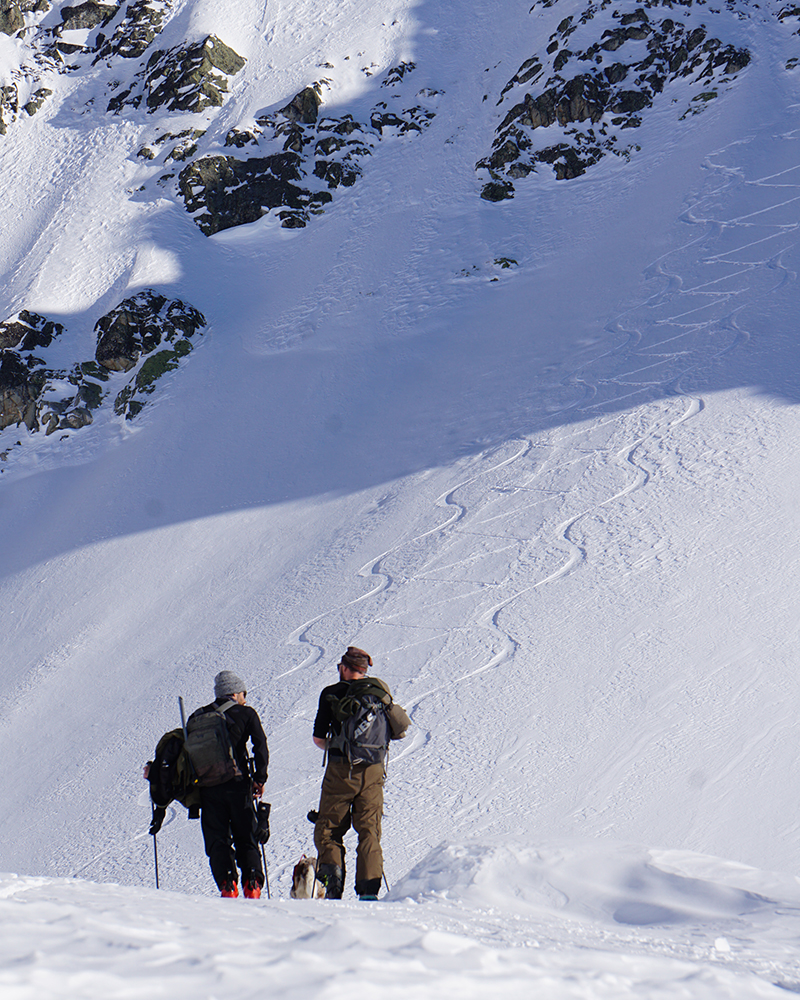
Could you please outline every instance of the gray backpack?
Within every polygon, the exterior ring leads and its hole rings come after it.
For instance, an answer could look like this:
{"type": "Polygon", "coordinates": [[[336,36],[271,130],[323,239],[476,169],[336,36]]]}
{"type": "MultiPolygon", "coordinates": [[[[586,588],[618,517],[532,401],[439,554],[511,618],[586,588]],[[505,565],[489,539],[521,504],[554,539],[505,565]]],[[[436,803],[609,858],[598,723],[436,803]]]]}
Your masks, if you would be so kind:
{"type": "Polygon", "coordinates": [[[188,720],[186,731],[185,749],[189,756],[199,785],[207,787],[214,786],[242,776],[234,756],[229,729],[225,713],[237,703],[230,700],[222,704],[194,715],[188,720]]]}
{"type": "Polygon", "coordinates": [[[339,734],[329,736],[329,747],[341,751],[351,766],[357,763],[372,764],[385,762],[391,731],[386,711],[392,703],[391,697],[383,682],[375,678],[364,678],[351,681],[346,692],[342,697],[329,696],[333,717],[339,725],[339,734]]]}

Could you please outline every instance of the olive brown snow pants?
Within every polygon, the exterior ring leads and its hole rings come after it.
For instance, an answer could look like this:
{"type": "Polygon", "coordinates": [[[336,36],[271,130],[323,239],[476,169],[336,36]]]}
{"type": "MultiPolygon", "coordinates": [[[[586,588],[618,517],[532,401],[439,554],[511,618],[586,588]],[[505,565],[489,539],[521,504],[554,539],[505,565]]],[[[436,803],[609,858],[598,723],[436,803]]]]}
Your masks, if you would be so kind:
{"type": "Polygon", "coordinates": [[[319,817],[315,825],[314,840],[318,853],[319,864],[333,864],[343,869],[345,849],[342,840],[342,832],[348,829],[347,819],[352,807],[352,825],[358,835],[356,877],[356,884],[369,880],[380,880],[383,872],[383,861],[381,847],[381,825],[383,810],[383,792],[385,773],[382,764],[357,764],[352,767],[343,758],[329,758],[323,780],[319,808],[319,817]]]}

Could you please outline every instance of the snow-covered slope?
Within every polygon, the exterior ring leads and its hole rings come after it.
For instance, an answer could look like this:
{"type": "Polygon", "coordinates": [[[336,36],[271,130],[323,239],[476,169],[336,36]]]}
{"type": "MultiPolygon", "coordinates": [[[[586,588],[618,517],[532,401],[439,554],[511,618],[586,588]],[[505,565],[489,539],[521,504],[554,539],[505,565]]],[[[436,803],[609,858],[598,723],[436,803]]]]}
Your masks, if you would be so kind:
{"type": "MultiPolygon", "coordinates": [[[[318,693],[348,642],[364,646],[414,720],[413,733],[390,760],[384,842],[392,900],[415,898],[405,876],[427,858],[458,873],[450,852],[478,843],[547,860],[578,836],[591,863],[607,872],[606,842],[646,845],[620,851],[691,852],[731,859],[680,872],[776,899],[762,943],[790,936],[799,833],[790,790],[796,770],[798,515],[797,167],[798,17],[776,4],[646,6],[651,22],[671,19],[752,57],[711,89],[688,75],[663,84],[635,127],[614,126],[629,154],[606,153],[580,176],[560,181],[548,166],[513,175],[513,198],[485,199],[486,160],[508,111],[537,86],[519,73],[535,52],[553,73],[566,34],[574,62],[639,9],[635,4],[439,2],[272,4],[186,1],[168,5],[157,48],[169,52],[214,34],[247,62],[228,78],[223,104],[195,111],[106,106],[134,84],[148,58],[99,60],[78,50],[68,72],[49,65],[36,48],[63,12],[27,12],[28,34],[0,37],[4,85],[17,87],[19,108],[41,85],[52,91],[34,114],[18,111],[0,140],[3,194],[1,321],[26,309],[65,327],[41,363],[64,372],[95,358],[98,320],[144,288],[199,309],[208,325],[132,420],[114,412],[113,399],[141,367],[100,380],[106,399],[90,425],[48,434],[12,424],[0,433],[0,621],[5,659],[0,685],[0,753],[6,766],[0,828],[0,868],[37,881],[10,884],[5,921],[38,897],[29,929],[57,918],[69,884],[96,915],[97,891],[61,877],[118,883],[111,906],[153,908],[151,843],[142,767],[160,734],[177,723],[177,695],[201,704],[219,668],[242,674],[270,735],[273,836],[267,851],[274,896],[287,897],[290,868],[312,842],[306,811],[315,805],[322,771],[309,735],[318,693]],[[325,74],[320,114],[365,126],[359,176],[299,228],[281,226],[280,209],[207,237],[186,209],[159,138],[203,130],[194,158],[271,156],[282,108],[325,74]],[[432,114],[420,130],[366,127],[380,101],[406,112],[416,103],[432,114]],[[768,879],[739,866],[787,873],[779,892],[768,879]],[[257,145],[225,146],[227,136],[250,130],[257,145]]],[[[473,906],[493,908],[503,948],[570,949],[574,917],[514,936],[515,906],[465,896],[433,924],[437,934],[464,920],[482,970],[498,960],[473,906]]],[[[199,830],[177,809],[158,838],[163,884],[169,889],[211,895],[199,830]]],[[[594,949],[635,953],[608,941],[601,921],[583,960],[552,958],[556,997],[596,966],[594,949]]],[[[297,920],[297,934],[342,934],[352,910],[313,908],[251,919],[297,920]]],[[[411,964],[428,954],[407,901],[385,947],[411,964]]],[[[557,123],[529,133],[542,149],[611,125],[611,109],[602,120],[557,123]]],[[[748,995],[701,971],[694,995],[748,995]]],[[[127,17],[125,6],[79,43],[93,46],[127,17]]],[[[207,938],[223,911],[210,899],[195,917],[207,938]]],[[[693,931],[674,949],[670,935],[648,955],[687,956],[693,931]]],[[[323,129],[318,121],[296,137],[304,157],[323,129]]],[[[796,982],[779,946],[772,981],[796,982]]],[[[548,907],[590,893],[580,885],[549,898],[548,907]]],[[[539,885],[526,864],[501,877],[539,885]]],[[[661,881],[645,901],[670,911],[661,881]]],[[[664,971],[665,996],[689,971],[664,971]]],[[[328,190],[304,159],[308,190],[328,190]]],[[[607,895],[627,898],[615,867],[607,895]]],[[[49,399],[69,391],[67,379],[54,379],[49,399]]],[[[749,957],[731,972],[763,974],[749,957]]],[[[175,895],[162,905],[194,920],[175,895]]],[[[702,948],[728,934],[715,926],[702,948]]]]}
{"type": "Polygon", "coordinates": [[[555,1000],[686,997],[698,1000],[777,998],[797,990],[798,889],[795,880],[678,851],[647,852],[617,845],[563,845],[558,848],[494,848],[474,843],[448,846],[432,853],[381,903],[274,900],[261,905],[71,880],[8,876],[0,881],[0,984],[13,1000],[37,997],[246,997],[268,993],[276,998],[336,997],[371,989],[386,997],[463,998],[543,996],[555,1000]]]}

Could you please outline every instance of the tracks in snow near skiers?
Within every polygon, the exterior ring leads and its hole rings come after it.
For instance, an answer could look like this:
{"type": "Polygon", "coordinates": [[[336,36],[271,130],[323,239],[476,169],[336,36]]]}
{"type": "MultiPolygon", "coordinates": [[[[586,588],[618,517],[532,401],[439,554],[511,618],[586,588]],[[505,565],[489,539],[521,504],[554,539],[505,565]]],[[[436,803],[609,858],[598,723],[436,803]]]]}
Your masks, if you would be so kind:
{"type": "MultiPolygon", "coordinates": [[[[372,583],[369,590],[341,607],[326,611],[294,632],[288,641],[312,644],[314,650],[301,666],[323,655],[309,635],[318,621],[368,603],[374,616],[368,629],[413,635],[412,645],[451,641],[455,632],[469,638],[462,650],[480,648],[479,658],[448,655],[447,680],[413,695],[412,710],[425,698],[511,659],[518,641],[501,626],[502,612],[527,595],[560,582],[588,560],[584,524],[623,509],[634,494],[648,486],[656,470],[679,470],[682,461],[668,441],[707,405],[692,384],[712,382],[708,373],[733,351],[748,346],[747,312],[762,298],[775,292],[789,277],[780,255],[797,240],[798,224],[790,217],[800,197],[800,168],[794,165],[795,134],[776,137],[776,160],[792,165],[755,179],[746,177],[747,144],[736,144],[711,158],[709,185],[692,200],[681,220],[690,228],[690,239],[644,268],[644,277],[656,290],[607,325],[599,354],[562,378],[561,387],[578,389],[576,401],[552,410],[554,427],[541,435],[523,435],[462,462],[462,480],[434,501],[445,518],[419,532],[406,532],[394,544],[365,563],[358,574],[372,583]],[[731,195],[753,209],[727,218],[719,211],[731,195]],[[418,621],[409,623],[409,607],[418,621]]],[[[409,648],[384,634],[378,644],[383,652],[409,648]]],[[[593,559],[612,554],[595,543],[593,559]]]]}

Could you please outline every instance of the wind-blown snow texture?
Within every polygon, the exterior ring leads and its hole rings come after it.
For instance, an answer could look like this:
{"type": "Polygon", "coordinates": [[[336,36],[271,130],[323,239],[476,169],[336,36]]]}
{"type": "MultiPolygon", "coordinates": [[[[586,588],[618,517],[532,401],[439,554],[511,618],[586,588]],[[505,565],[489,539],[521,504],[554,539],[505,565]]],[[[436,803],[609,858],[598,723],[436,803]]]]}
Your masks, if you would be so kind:
{"type": "MultiPolygon", "coordinates": [[[[0,956],[3,997],[337,997],[375,985],[386,996],[700,997],[769,997],[800,990],[796,716],[800,707],[796,597],[800,585],[798,268],[800,21],[775,4],[674,7],[671,14],[752,53],[752,63],[697,114],[680,119],[693,90],[666,91],[643,118],[630,159],[608,155],[577,179],[558,182],[548,168],[516,181],[513,201],[485,202],[479,170],[509,103],[496,105],[506,84],[565,18],[587,8],[574,0],[541,7],[522,2],[177,0],[158,43],[162,50],[214,34],[247,60],[221,110],[106,113],[109,77],[129,84],[139,63],[50,74],[43,108],[12,122],[0,142],[4,208],[0,321],[26,308],[65,324],[64,364],[94,355],[94,323],[127,296],[148,287],[200,309],[209,325],[200,345],[133,422],[109,413],[63,439],[12,426],[0,434],[0,622],[5,660],[0,685],[0,871],[0,956]],[[404,61],[417,67],[402,83],[436,107],[425,132],[377,141],[358,178],[301,230],[281,228],[275,214],[207,238],[139,149],[165,130],[205,127],[207,149],[326,75],[325,114],[368,118],[383,74],[404,61]],[[158,839],[163,891],[154,892],[147,792],[140,769],[161,733],[177,724],[177,696],[202,704],[219,668],[241,673],[269,734],[273,836],[267,850],[273,900],[214,900],[198,826],[173,809],[158,839]],[[305,812],[316,804],[322,769],[310,732],[318,694],[348,642],[367,648],[415,725],[390,758],[384,838],[389,892],[379,904],[290,902],[290,868],[312,842],[305,812]]],[[[24,59],[24,39],[0,35],[0,65],[7,85],[24,59]]],[[[634,2],[597,11],[598,37],[614,11],[634,11],[634,2]]]]}

